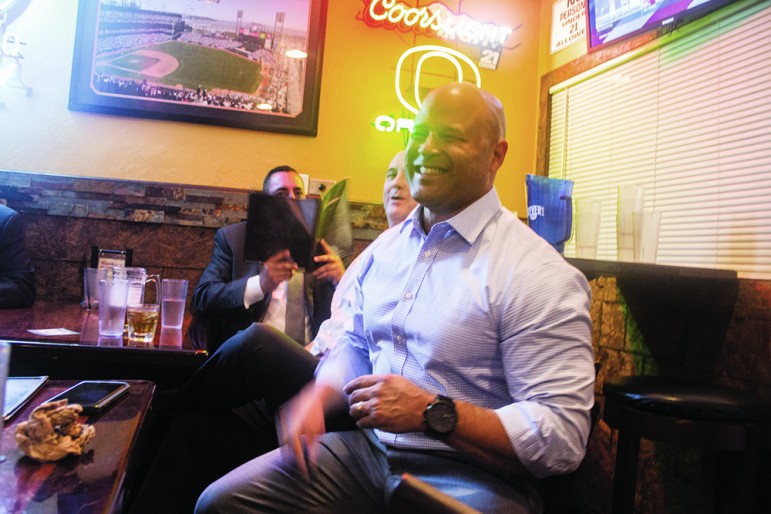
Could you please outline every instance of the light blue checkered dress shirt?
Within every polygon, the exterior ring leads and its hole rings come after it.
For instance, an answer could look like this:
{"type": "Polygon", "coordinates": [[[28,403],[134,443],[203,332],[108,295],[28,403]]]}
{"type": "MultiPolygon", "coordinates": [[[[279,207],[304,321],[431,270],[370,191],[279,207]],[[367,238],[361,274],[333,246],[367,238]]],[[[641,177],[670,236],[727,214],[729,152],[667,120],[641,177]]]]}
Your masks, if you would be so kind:
{"type": "MultiPolygon", "coordinates": [[[[585,277],[502,205],[494,189],[450,220],[434,225],[426,235],[420,224],[420,208],[402,224],[383,233],[368,249],[357,278],[357,300],[353,308],[353,328],[317,370],[317,380],[339,388],[353,377],[367,373],[401,375],[426,390],[496,411],[521,462],[537,477],[573,470],[583,458],[590,425],[589,411],[593,403],[594,370],[589,309],[590,291],[585,277]]],[[[382,443],[399,448],[452,450],[448,445],[419,433],[395,434],[378,430],[382,443]]]]}

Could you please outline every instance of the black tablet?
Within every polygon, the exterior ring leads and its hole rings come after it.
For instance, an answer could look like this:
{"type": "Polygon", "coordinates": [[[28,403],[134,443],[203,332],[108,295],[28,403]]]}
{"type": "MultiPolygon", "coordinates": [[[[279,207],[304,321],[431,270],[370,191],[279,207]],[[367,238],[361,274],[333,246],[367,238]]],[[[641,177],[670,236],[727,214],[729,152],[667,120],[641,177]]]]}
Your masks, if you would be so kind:
{"type": "Polygon", "coordinates": [[[3,412],[3,420],[7,421],[27,404],[31,399],[42,387],[48,379],[48,376],[31,376],[29,377],[8,377],[6,382],[5,391],[5,400],[3,412]]]}

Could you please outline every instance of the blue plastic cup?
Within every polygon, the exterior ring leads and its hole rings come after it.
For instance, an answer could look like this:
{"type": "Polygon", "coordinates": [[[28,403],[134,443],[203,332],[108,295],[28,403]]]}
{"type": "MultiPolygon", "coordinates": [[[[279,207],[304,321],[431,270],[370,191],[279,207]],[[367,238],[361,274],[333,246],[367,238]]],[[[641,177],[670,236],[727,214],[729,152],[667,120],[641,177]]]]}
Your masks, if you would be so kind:
{"type": "Polygon", "coordinates": [[[529,226],[555,248],[558,252],[563,253],[565,244],[570,238],[572,230],[572,196],[573,182],[569,180],[554,179],[527,173],[526,178],[529,226]]]}

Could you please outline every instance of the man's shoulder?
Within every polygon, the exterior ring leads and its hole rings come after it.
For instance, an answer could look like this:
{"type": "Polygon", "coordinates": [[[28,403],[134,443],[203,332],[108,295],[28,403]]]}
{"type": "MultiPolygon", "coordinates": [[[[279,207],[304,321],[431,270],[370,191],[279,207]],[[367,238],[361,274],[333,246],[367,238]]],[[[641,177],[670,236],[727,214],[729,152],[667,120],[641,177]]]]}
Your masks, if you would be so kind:
{"type": "Polygon", "coordinates": [[[496,248],[495,252],[501,257],[496,260],[504,267],[509,267],[513,270],[527,274],[538,273],[548,276],[560,276],[564,273],[573,274],[576,270],[546,241],[512,213],[505,209],[495,224],[491,224],[488,228],[495,232],[487,234],[486,241],[496,248]]]}
{"type": "Polygon", "coordinates": [[[241,222],[235,224],[224,226],[217,230],[217,233],[222,237],[228,240],[231,240],[235,238],[244,238],[246,231],[246,222],[241,222]]]}
{"type": "Polygon", "coordinates": [[[12,218],[19,215],[16,211],[0,203],[0,221],[4,221],[12,218]]]}

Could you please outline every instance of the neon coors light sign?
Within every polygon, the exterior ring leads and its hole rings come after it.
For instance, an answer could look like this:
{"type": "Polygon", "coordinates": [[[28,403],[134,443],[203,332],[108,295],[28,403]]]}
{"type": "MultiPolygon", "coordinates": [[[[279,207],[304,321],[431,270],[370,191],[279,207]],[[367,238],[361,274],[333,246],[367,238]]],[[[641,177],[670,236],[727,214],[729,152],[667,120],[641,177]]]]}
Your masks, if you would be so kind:
{"type": "MultiPolygon", "coordinates": [[[[472,83],[481,88],[481,75],[479,69],[467,56],[456,50],[444,47],[432,45],[425,45],[411,48],[404,52],[400,57],[397,63],[394,83],[396,96],[402,105],[413,114],[417,114],[422,102],[420,96],[420,81],[422,68],[426,60],[433,58],[438,58],[448,61],[455,69],[456,74],[455,81],[464,83],[464,68],[470,70],[473,77],[472,83]],[[414,72],[414,103],[404,96],[400,87],[405,60],[414,54],[418,59],[414,72]]],[[[374,127],[381,132],[398,132],[404,129],[411,131],[414,125],[414,120],[406,118],[395,119],[385,115],[381,115],[376,118],[374,127]]]]}
{"type": "Polygon", "coordinates": [[[439,1],[423,7],[412,7],[397,0],[364,0],[365,6],[363,17],[365,23],[372,27],[383,27],[390,30],[399,30],[403,32],[413,32],[428,36],[436,36],[449,41],[457,41],[485,48],[500,49],[503,44],[513,31],[510,27],[501,26],[491,23],[481,23],[464,14],[455,14],[439,1]]]}
{"type": "MultiPolygon", "coordinates": [[[[439,1],[425,6],[413,7],[398,0],[363,0],[365,7],[360,17],[369,27],[408,32],[473,45],[481,48],[481,57],[477,65],[469,57],[454,49],[434,45],[416,46],[404,52],[396,65],[395,90],[397,98],[404,108],[414,114],[418,111],[421,103],[420,94],[420,83],[422,67],[429,58],[437,58],[449,62],[455,69],[455,81],[464,82],[464,69],[469,72],[465,76],[474,75],[467,80],[481,87],[481,78],[479,68],[496,69],[504,43],[514,31],[510,28],[489,23],[481,23],[465,14],[455,14],[439,1]],[[405,59],[410,56],[418,57],[414,72],[414,101],[407,100],[400,87],[405,59]]],[[[374,125],[377,130],[383,132],[399,132],[403,130],[411,131],[414,124],[412,119],[381,115],[376,118],[374,125]]]]}

